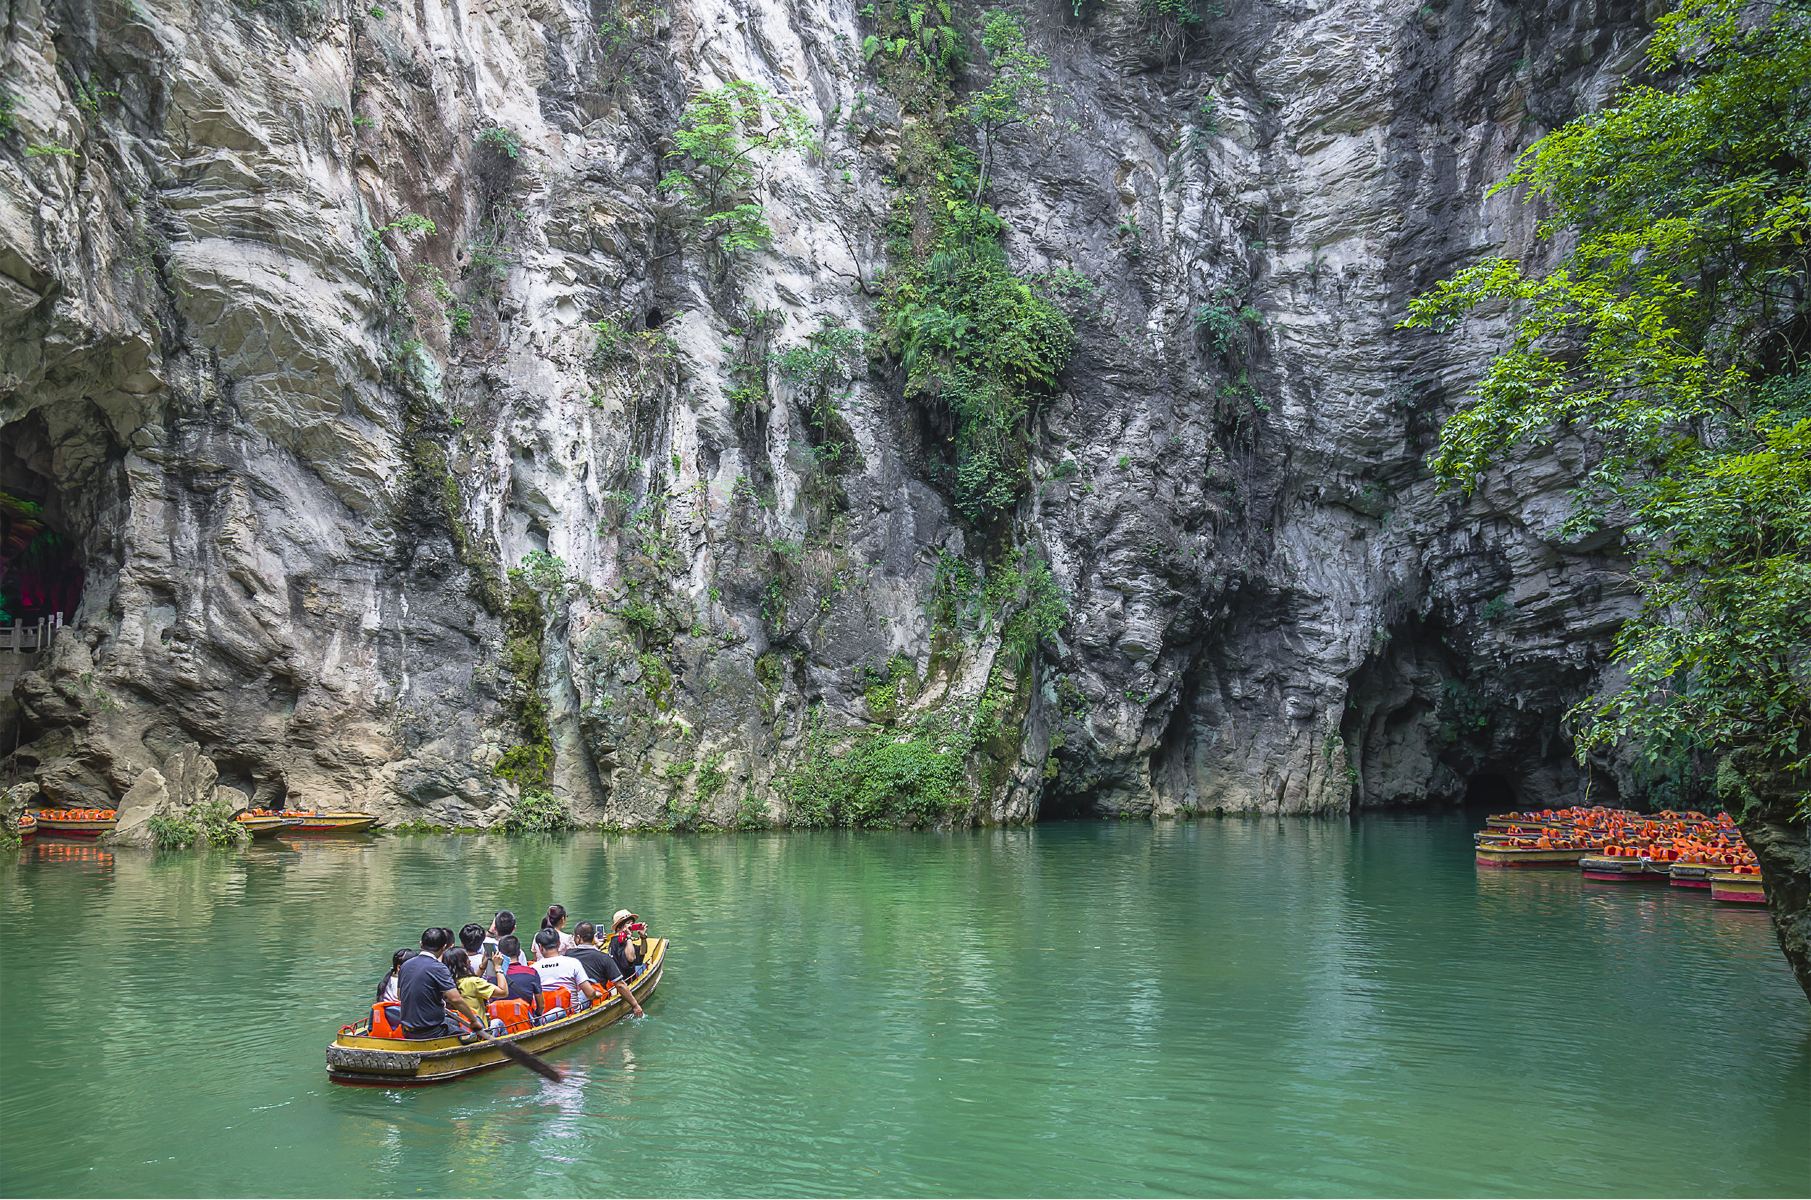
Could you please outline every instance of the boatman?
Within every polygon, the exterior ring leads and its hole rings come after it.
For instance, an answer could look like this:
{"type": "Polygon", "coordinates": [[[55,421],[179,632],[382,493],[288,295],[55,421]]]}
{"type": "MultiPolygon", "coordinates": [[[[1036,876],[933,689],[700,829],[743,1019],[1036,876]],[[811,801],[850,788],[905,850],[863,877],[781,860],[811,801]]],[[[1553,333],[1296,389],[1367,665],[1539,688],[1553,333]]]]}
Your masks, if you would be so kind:
{"type": "Polygon", "coordinates": [[[638,1017],[645,1015],[615,959],[596,946],[596,926],[590,921],[582,921],[574,928],[575,946],[566,953],[581,964],[592,981],[607,989],[613,987],[624,996],[638,1017]]]}
{"type": "Polygon", "coordinates": [[[458,1036],[462,1031],[450,1021],[448,1011],[449,1005],[464,1015],[474,1029],[485,1029],[489,1020],[479,1013],[459,990],[440,957],[452,941],[451,930],[429,927],[421,936],[419,954],[401,965],[397,978],[402,1027],[406,1038],[416,1040],[458,1036]]]}

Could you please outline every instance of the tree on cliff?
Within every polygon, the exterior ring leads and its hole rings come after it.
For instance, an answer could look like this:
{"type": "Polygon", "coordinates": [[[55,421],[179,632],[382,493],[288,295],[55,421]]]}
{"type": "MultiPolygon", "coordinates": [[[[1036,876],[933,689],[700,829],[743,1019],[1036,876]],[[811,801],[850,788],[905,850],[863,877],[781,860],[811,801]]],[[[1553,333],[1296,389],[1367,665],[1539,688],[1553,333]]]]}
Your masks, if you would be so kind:
{"type": "Polygon", "coordinates": [[[1442,329],[1482,306],[1509,306],[1510,344],[1488,366],[1473,400],[1449,420],[1431,464],[1440,478],[1468,490],[1518,446],[1568,430],[1589,438],[1596,462],[1579,487],[1578,525],[1622,522],[1643,604],[1619,632],[1613,653],[1627,681],[1573,709],[1579,755],[1621,743],[1656,767],[1693,773],[1735,809],[1802,821],[1811,815],[1811,373],[1807,289],[1811,226],[1811,6],[1803,0],[1758,5],[1732,0],[1685,0],[1660,22],[1649,50],[1649,69],[1675,77],[1672,87],[1629,86],[1607,110],[1571,121],[1526,150],[1505,183],[1550,206],[1540,235],[1575,237],[1575,247],[1547,274],[1531,275],[1514,262],[1496,258],[1465,269],[1413,302],[1406,326],[1442,329]]]}

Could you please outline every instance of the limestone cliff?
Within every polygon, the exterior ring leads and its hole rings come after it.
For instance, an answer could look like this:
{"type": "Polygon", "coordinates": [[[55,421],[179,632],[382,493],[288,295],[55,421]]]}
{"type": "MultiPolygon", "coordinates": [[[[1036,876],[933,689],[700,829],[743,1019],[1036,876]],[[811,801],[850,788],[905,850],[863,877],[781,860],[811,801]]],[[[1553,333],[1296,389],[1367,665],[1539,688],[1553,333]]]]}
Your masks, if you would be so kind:
{"type": "MultiPolygon", "coordinates": [[[[766,786],[800,754],[811,708],[828,728],[872,722],[875,680],[898,681],[899,706],[923,711],[986,689],[1001,643],[987,620],[952,633],[933,619],[939,564],[1000,557],[951,509],[943,427],[902,397],[897,363],[856,353],[835,378],[852,464],[826,481],[800,386],[770,364],[821,327],[873,328],[901,115],[863,53],[870,22],[854,5],[567,2],[340,4],[15,0],[7,12],[0,250],[5,485],[79,545],[85,589],[71,634],[15,688],[10,769],[59,801],[108,803],[150,772],[292,805],[354,803],[397,817],[484,824],[514,791],[492,768],[524,739],[524,706],[545,703],[554,782],[588,818],[630,823],[787,817],[766,786]],[[686,96],[738,78],[761,84],[811,118],[819,147],[765,164],[772,248],[724,266],[677,235],[673,199],[656,188],[686,96]],[[539,551],[539,578],[505,574],[539,551]]],[[[1485,248],[1528,249],[1531,214],[1483,191],[1530,140],[1603,95],[1644,37],[1635,5],[1335,3],[1312,10],[1235,2],[1180,41],[1157,36],[1149,10],[1121,0],[1023,10],[1033,44],[1053,60],[1057,122],[999,144],[991,191],[1017,271],[1062,279],[1080,345],[1033,425],[1032,487],[1010,538],[1049,562],[1069,619],[1011,679],[1010,740],[978,818],[1021,821],[1043,813],[1310,811],[1473,796],[1533,804],[1614,795],[1573,768],[1557,716],[1590,685],[1626,595],[1613,546],[1567,542],[1565,451],[1525,463],[1466,504],[1431,488],[1420,460],[1489,344],[1414,338],[1393,330],[1409,295],[1485,248]],[[1236,356],[1204,334],[1193,313],[1222,303],[1253,314],[1236,356]]]]}

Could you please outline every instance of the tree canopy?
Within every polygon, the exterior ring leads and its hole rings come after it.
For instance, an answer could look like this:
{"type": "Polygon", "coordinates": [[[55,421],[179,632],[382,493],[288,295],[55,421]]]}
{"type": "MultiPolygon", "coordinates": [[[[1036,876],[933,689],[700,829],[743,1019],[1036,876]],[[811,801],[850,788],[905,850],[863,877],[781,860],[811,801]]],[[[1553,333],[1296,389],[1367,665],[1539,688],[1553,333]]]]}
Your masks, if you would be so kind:
{"type": "Polygon", "coordinates": [[[1488,365],[1472,399],[1448,421],[1431,463],[1439,479],[1468,491],[1519,448],[1571,431],[1589,439],[1595,461],[1579,488],[1576,524],[1619,527],[1631,553],[1642,607],[1620,630],[1612,653],[1626,680],[1573,709],[1579,757],[1620,743],[1652,766],[1715,788],[1726,804],[1793,805],[1801,818],[1811,814],[1811,377],[1808,373],[1807,238],[1811,231],[1811,3],[1682,0],[1657,26],[1646,63],[1652,82],[1627,85],[1606,109],[1571,121],[1528,148],[1503,184],[1546,208],[1539,234],[1573,246],[1545,273],[1496,257],[1462,270],[1412,302],[1406,327],[1442,329],[1480,311],[1508,313],[1508,344],[1488,365]]]}

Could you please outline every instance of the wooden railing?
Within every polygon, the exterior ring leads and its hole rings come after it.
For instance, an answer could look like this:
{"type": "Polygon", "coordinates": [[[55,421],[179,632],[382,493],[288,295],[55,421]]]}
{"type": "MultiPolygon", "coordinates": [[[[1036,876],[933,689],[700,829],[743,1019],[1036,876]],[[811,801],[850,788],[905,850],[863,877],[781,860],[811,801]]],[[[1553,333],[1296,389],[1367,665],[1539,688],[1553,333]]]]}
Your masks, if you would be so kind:
{"type": "Polygon", "coordinates": [[[0,652],[34,653],[49,649],[65,625],[61,612],[48,617],[39,618],[34,622],[20,621],[0,624],[0,652]]]}

